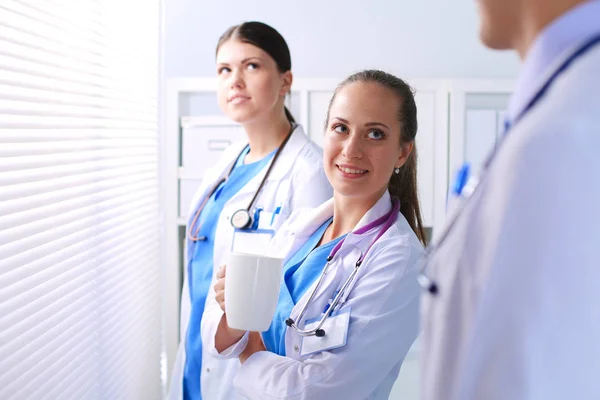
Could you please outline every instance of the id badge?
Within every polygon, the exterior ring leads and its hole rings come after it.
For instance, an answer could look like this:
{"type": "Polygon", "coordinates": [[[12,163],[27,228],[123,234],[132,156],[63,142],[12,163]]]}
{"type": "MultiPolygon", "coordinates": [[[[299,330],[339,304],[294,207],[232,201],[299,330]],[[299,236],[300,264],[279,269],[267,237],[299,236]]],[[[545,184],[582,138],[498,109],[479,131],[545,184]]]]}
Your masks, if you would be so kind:
{"type": "Polygon", "coordinates": [[[231,251],[236,253],[253,254],[265,254],[268,248],[270,241],[274,234],[273,230],[264,229],[250,230],[245,230],[235,229],[234,232],[231,251]]]}
{"type": "MultiPolygon", "coordinates": [[[[334,311],[325,321],[322,327],[325,331],[325,336],[321,337],[313,336],[307,336],[302,338],[300,353],[301,356],[307,356],[316,353],[343,347],[346,343],[350,320],[351,308],[347,307],[339,311],[334,311]]],[[[315,329],[322,317],[307,320],[304,329],[305,330],[315,329]]]]}

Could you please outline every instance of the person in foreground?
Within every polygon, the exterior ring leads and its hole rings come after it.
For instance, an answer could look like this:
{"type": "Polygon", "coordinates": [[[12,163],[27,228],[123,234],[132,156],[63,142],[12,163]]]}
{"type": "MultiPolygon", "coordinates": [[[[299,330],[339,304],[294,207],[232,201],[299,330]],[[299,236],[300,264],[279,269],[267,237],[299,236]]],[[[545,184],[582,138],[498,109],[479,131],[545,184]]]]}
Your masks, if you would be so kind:
{"type": "Polygon", "coordinates": [[[405,356],[418,334],[419,287],[417,282],[418,262],[422,254],[424,237],[417,191],[417,167],[415,141],[417,130],[417,111],[412,90],[404,81],[382,71],[368,70],[349,76],[336,90],[329,106],[324,137],[324,166],[327,177],[334,189],[334,198],[315,209],[302,210],[293,214],[271,243],[273,252],[285,255],[282,285],[277,309],[269,330],[263,333],[238,331],[227,326],[224,297],[226,266],[218,272],[214,299],[206,304],[217,312],[206,313],[202,325],[203,339],[215,356],[239,358],[241,365],[233,383],[239,394],[250,399],[387,399],[405,356]],[[316,327],[323,316],[328,316],[323,327],[316,327]]]}
{"type": "Polygon", "coordinates": [[[508,107],[507,129],[499,148],[491,156],[476,188],[430,250],[422,281],[428,289],[423,300],[423,345],[421,398],[428,400],[529,400],[600,399],[600,261],[598,255],[600,233],[600,1],[564,0],[478,0],[477,4],[481,15],[481,38],[487,46],[497,49],[515,49],[525,63],[508,107]]]}

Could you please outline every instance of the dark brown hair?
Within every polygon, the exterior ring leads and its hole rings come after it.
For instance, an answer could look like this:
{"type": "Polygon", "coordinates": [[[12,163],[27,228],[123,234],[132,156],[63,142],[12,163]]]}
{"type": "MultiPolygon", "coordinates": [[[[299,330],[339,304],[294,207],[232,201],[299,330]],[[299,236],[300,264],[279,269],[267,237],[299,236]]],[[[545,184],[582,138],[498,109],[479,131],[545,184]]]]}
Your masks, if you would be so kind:
{"type": "Polygon", "coordinates": [[[357,82],[376,83],[394,92],[400,100],[400,105],[397,115],[401,128],[400,145],[413,142],[413,150],[398,174],[392,172],[388,187],[391,197],[400,201],[400,210],[421,242],[426,245],[426,238],[423,226],[418,195],[417,178],[417,151],[415,141],[418,126],[417,121],[417,109],[412,88],[404,81],[391,74],[377,70],[364,70],[348,77],[337,87],[330,101],[326,121],[326,125],[329,120],[329,111],[338,92],[346,85],[357,82]]]}
{"type": "MultiPolygon", "coordinates": [[[[233,39],[256,46],[266,52],[275,62],[279,71],[283,73],[291,70],[291,57],[289,49],[285,40],[279,32],[270,26],[261,22],[251,21],[236,25],[231,27],[225,31],[219,40],[216,49],[216,54],[223,44],[229,40],[233,39]]],[[[284,106],[285,115],[290,123],[294,123],[295,121],[290,111],[284,106]]]]}

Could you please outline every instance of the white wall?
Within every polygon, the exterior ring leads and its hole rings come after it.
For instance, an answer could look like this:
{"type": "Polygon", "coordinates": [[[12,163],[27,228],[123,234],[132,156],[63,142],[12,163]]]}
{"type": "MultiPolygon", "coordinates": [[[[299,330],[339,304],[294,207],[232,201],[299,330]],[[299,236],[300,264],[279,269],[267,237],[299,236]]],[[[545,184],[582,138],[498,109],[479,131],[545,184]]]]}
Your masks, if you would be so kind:
{"type": "Polygon", "coordinates": [[[272,25],[282,33],[291,48],[293,71],[297,77],[326,77],[341,78],[358,69],[374,67],[395,73],[405,78],[512,78],[517,74],[518,60],[512,53],[489,51],[480,44],[477,36],[478,26],[475,1],[437,0],[303,0],[290,1],[272,0],[232,0],[225,2],[190,0],[166,0],[165,62],[167,77],[214,76],[215,45],[221,33],[229,26],[248,20],[259,20],[272,25]]]}

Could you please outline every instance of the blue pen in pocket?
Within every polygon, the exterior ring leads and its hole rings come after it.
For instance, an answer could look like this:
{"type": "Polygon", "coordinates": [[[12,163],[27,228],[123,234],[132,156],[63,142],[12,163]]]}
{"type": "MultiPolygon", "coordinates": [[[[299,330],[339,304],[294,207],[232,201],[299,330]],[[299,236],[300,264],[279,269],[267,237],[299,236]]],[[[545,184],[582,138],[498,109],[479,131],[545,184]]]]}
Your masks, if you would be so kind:
{"type": "Polygon", "coordinates": [[[281,211],[281,203],[280,205],[276,207],[276,208],[272,214],[271,220],[270,222],[270,226],[273,226],[274,221],[278,213],[279,214],[281,211]]]}
{"type": "Polygon", "coordinates": [[[331,306],[334,300],[339,293],[340,291],[338,288],[334,293],[332,297],[328,300],[328,302],[325,306],[323,310],[322,314],[325,314],[331,306]]]}

